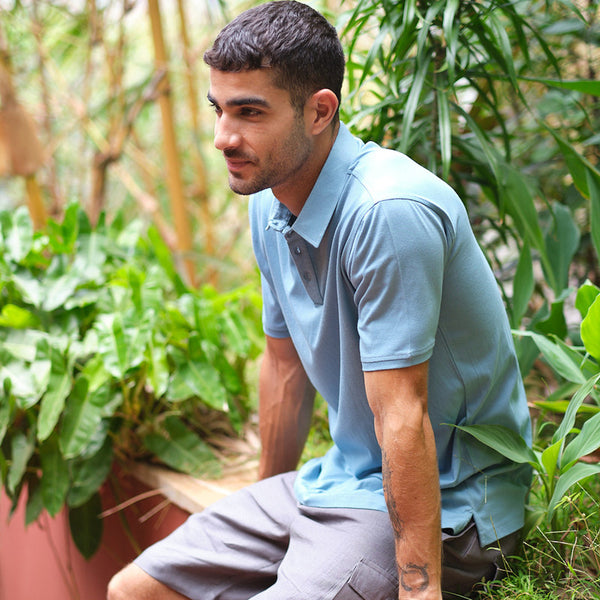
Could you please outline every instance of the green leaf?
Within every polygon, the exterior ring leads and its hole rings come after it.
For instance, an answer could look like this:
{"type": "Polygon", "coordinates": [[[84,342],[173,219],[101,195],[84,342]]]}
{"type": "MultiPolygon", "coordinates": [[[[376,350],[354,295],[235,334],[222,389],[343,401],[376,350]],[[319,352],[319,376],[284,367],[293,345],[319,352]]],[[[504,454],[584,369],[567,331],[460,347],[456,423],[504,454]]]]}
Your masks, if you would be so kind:
{"type": "Polygon", "coordinates": [[[559,146],[573,179],[574,184],[584,197],[590,198],[590,190],[589,181],[600,182],[600,172],[581,154],[566,140],[558,134],[554,127],[543,125],[546,129],[554,138],[559,146]]]}
{"type": "Polygon", "coordinates": [[[551,231],[545,236],[545,241],[549,263],[553,273],[554,288],[555,292],[559,293],[568,286],[568,282],[569,270],[573,257],[579,246],[580,238],[579,228],[577,226],[568,207],[556,202],[553,208],[554,225],[551,231]]]}
{"type": "Polygon", "coordinates": [[[45,282],[45,294],[41,306],[43,310],[51,312],[64,305],[66,301],[72,297],[79,284],[82,282],[75,272],[70,271],[54,279],[47,278],[45,282]]]}
{"type": "Polygon", "coordinates": [[[62,508],[65,502],[67,491],[69,487],[69,475],[67,465],[60,452],[56,436],[53,436],[40,447],[40,455],[42,474],[40,487],[44,506],[51,517],[55,516],[62,508]]]}
{"type": "Polygon", "coordinates": [[[596,80],[586,80],[582,79],[578,80],[557,80],[541,78],[525,77],[520,77],[520,79],[542,83],[548,86],[563,89],[571,90],[600,97],[600,81],[596,80]]]}
{"type": "Polygon", "coordinates": [[[76,380],[73,390],[66,403],[62,428],[60,432],[60,446],[64,457],[68,459],[78,456],[85,452],[86,448],[92,441],[95,433],[100,426],[103,414],[104,407],[109,401],[110,390],[107,386],[90,393],[88,381],[84,377],[80,377],[76,380]]]}
{"type": "Polygon", "coordinates": [[[529,243],[525,241],[521,250],[513,284],[512,313],[513,323],[513,327],[518,327],[526,311],[533,292],[535,283],[534,278],[531,253],[529,243]]]}
{"type": "Polygon", "coordinates": [[[566,446],[561,459],[561,470],[565,469],[572,463],[582,457],[593,452],[600,447],[600,413],[598,413],[585,421],[580,431],[574,439],[566,446]]]}
{"type": "Polygon", "coordinates": [[[484,424],[483,425],[455,426],[459,429],[471,435],[492,449],[514,462],[522,464],[529,463],[537,469],[542,470],[539,462],[535,454],[522,437],[512,430],[500,425],[484,424]]]}
{"type": "Polygon", "coordinates": [[[578,289],[575,302],[575,306],[583,319],[587,314],[589,308],[596,298],[600,293],[600,288],[595,285],[588,280],[578,289]]]}
{"type": "Polygon", "coordinates": [[[12,494],[16,491],[22,479],[29,461],[35,449],[33,431],[27,436],[21,432],[15,433],[11,439],[11,464],[8,472],[7,485],[8,492],[12,494]]]}
{"type": "Polygon", "coordinates": [[[499,165],[500,173],[496,173],[502,184],[502,196],[508,211],[514,219],[517,226],[523,237],[533,247],[545,256],[545,246],[542,232],[539,223],[537,209],[525,178],[511,165],[499,165]]]}
{"type": "Polygon", "coordinates": [[[559,478],[556,484],[554,492],[547,509],[547,519],[551,518],[558,504],[563,498],[571,487],[576,483],[586,478],[600,473],[600,465],[596,465],[581,463],[577,463],[559,478]]]}
{"type": "Polygon", "coordinates": [[[600,260],[600,174],[594,170],[588,169],[586,173],[586,178],[589,191],[590,205],[590,213],[591,235],[592,241],[595,248],[597,260],[600,260]]]}
{"type": "Polygon", "coordinates": [[[11,422],[11,417],[13,404],[10,394],[5,391],[3,384],[0,388],[0,447],[2,443],[7,430],[11,422]]]}
{"type": "Polygon", "coordinates": [[[42,398],[40,404],[40,410],[38,418],[38,440],[41,442],[48,438],[54,429],[63,411],[65,405],[65,401],[72,388],[72,382],[70,372],[67,366],[65,358],[59,350],[52,348],[50,352],[52,366],[46,392],[42,398]]]}
{"type": "Polygon", "coordinates": [[[97,320],[95,326],[98,336],[98,351],[102,356],[106,370],[119,380],[125,379],[129,370],[137,366],[144,361],[144,352],[150,336],[148,323],[138,322],[135,327],[126,327],[123,316],[119,313],[108,313],[100,316],[97,320]]]}
{"type": "Polygon", "coordinates": [[[175,416],[169,416],[163,422],[164,432],[157,432],[146,435],[143,440],[144,446],[154,454],[167,465],[179,471],[200,477],[209,475],[214,476],[219,466],[211,449],[203,440],[190,430],[175,416]]]}
{"type": "Polygon", "coordinates": [[[28,310],[13,304],[6,304],[2,309],[0,316],[0,327],[7,327],[13,329],[25,329],[31,327],[38,327],[39,321],[35,315],[28,310]]]}
{"type": "Polygon", "coordinates": [[[548,479],[552,480],[558,467],[558,463],[560,452],[562,448],[562,440],[559,440],[546,448],[541,455],[541,462],[544,467],[548,479]]]}
{"type": "Polygon", "coordinates": [[[69,522],[71,534],[76,546],[82,555],[87,559],[91,558],[96,552],[100,546],[102,540],[103,530],[103,521],[100,516],[102,511],[102,505],[100,496],[97,492],[83,505],[69,509],[69,522]]]}
{"type": "Polygon", "coordinates": [[[578,411],[581,405],[594,388],[594,387],[600,379],[600,373],[597,373],[588,379],[573,396],[570,402],[564,417],[554,435],[552,439],[555,442],[564,438],[572,429],[574,425],[578,411]]]}
{"type": "Polygon", "coordinates": [[[580,325],[581,337],[587,352],[600,362],[600,296],[597,296],[595,300],[589,308],[585,317],[580,325]]]}
{"type": "Polygon", "coordinates": [[[30,273],[26,272],[12,274],[12,281],[16,289],[20,294],[24,302],[32,305],[36,308],[40,308],[45,296],[45,292],[42,283],[30,273]]]}
{"type": "Polygon", "coordinates": [[[558,344],[554,343],[548,338],[542,335],[532,332],[520,332],[521,335],[531,337],[550,365],[557,373],[567,380],[576,383],[584,384],[586,380],[581,370],[576,366],[568,353],[558,344]]]}
{"type": "Polygon", "coordinates": [[[39,517],[44,508],[44,504],[41,491],[41,487],[37,478],[30,478],[27,483],[28,494],[25,515],[25,522],[26,526],[36,521],[39,517]]]}
{"type": "Polygon", "coordinates": [[[76,507],[85,504],[99,489],[108,476],[112,467],[114,454],[113,451],[113,443],[111,439],[107,437],[104,443],[98,452],[90,458],[76,461],[72,469],[72,484],[67,496],[67,502],[70,507],[76,507]]]}
{"type": "Polygon", "coordinates": [[[33,243],[33,227],[26,206],[19,206],[14,212],[12,220],[12,226],[9,231],[5,243],[5,248],[7,252],[7,257],[14,262],[19,263],[23,261],[30,251],[33,243]]]}

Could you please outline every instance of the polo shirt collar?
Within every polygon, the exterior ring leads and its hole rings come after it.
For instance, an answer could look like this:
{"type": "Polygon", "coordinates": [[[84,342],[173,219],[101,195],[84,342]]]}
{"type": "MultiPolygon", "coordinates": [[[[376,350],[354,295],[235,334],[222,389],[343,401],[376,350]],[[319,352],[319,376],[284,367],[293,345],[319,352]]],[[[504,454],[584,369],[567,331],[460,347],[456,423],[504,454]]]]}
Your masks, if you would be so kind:
{"type": "Polygon", "coordinates": [[[338,134],[326,161],[310,194],[297,219],[293,221],[291,212],[284,205],[274,198],[268,223],[268,227],[284,233],[291,228],[315,248],[319,246],[336,208],[341,193],[344,187],[348,171],[362,148],[363,143],[352,135],[344,124],[340,123],[338,134]]]}

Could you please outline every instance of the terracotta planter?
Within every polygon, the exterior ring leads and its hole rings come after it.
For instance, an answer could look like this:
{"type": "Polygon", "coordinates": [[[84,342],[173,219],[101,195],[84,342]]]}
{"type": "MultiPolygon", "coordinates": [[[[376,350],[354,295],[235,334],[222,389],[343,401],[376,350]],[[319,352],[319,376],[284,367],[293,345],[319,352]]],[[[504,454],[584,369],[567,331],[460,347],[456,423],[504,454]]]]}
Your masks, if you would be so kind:
{"type": "Polygon", "coordinates": [[[33,600],[37,598],[48,600],[105,600],[106,587],[113,574],[135,557],[139,550],[162,538],[184,521],[188,513],[130,475],[117,470],[118,494],[107,484],[102,491],[103,508],[110,513],[104,519],[104,531],[101,546],[97,553],[88,562],[81,556],[71,540],[66,512],[61,512],[54,520],[43,514],[42,520],[24,528],[24,502],[20,503],[16,511],[8,521],[10,502],[4,494],[0,494],[0,600],[33,600]],[[131,498],[138,498],[132,505],[113,512],[109,510],[131,498]],[[127,523],[128,534],[123,522],[127,523]]]}

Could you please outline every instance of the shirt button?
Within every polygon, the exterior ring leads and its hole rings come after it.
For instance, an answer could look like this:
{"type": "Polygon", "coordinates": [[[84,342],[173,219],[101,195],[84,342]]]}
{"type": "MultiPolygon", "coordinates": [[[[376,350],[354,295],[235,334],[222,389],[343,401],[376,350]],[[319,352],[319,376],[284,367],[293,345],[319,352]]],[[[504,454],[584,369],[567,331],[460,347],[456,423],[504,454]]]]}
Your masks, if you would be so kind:
{"type": "Polygon", "coordinates": [[[301,248],[297,246],[298,247],[295,247],[294,251],[296,255],[300,255],[302,252],[301,248]]]}
{"type": "Polygon", "coordinates": [[[311,276],[309,272],[307,271],[306,270],[303,274],[303,279],[304,277],[305,281],[309,281],[311,280],[311,276]]]}

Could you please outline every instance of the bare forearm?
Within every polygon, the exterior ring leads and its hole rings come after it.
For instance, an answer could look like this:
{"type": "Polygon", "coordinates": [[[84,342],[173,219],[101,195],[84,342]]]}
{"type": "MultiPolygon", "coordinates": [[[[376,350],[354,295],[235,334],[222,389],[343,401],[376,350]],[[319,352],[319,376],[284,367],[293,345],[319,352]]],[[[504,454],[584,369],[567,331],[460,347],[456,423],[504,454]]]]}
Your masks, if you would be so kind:
{"type": "Polygon", "coordinates": [[[399,600],[441,600],[441,540],[439,479],[435,441],[427,408],[427,393],[428,365],[424,363],[406,368],[364,373],[367,396],[375,418],[375,430],[382,452],[382,472],[384,491],[395,538],[395,546],[399,577],[399,600]]]}
{"type": "Polygon", "coordinates": [[[398,431],[391,441],[382,441],[384,490],[392,525],[394,529],[399,580],[399,599],[441,599],[441,538],[439,482],[433,435],[427,432],[430,427],[427,421],[422,430],[398,431]]]}
{"type": "Polygon", "coordinates": [[[296,468],[309,431],[314,397],[314,391],[295,352],[287,341],[271,339],[262,361],[259,380],[259,426],[262,450],[259,467],[259,477],[264,478],[296,468]]]}

